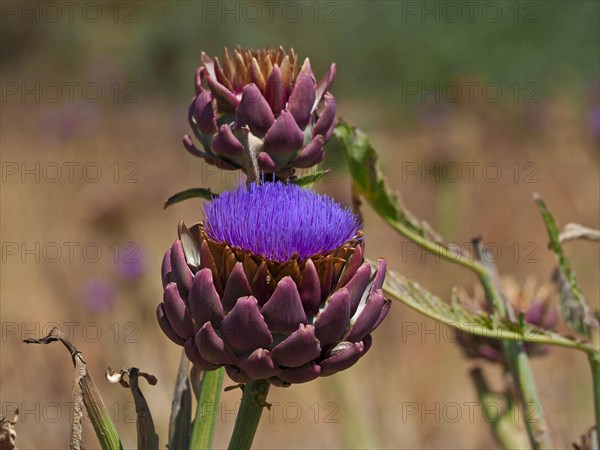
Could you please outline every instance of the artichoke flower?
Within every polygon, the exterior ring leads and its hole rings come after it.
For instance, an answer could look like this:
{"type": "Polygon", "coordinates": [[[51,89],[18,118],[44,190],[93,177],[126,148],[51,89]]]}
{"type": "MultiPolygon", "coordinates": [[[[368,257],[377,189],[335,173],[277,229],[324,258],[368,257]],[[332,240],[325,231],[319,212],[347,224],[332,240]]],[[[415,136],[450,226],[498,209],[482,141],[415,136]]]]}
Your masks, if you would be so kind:
{"type": "Polygon", "coordinates": [[[324,157],[323,147],[332,136],[335,123],[336,109],[335,97],[327,91],[332,87],[337,68],[333,63],[326,75],[317,83],[308,58],[297,73],[298,57],[293,50],[286,52],[282,47],[278,49],[246,50],[239,47],[231,55],[226,47],[222,63],[217,57],[211,58],[203,52],[201,56],[201,65],[197,70],[195,80],[195,94],[188,111],[188,119],[194,134],[202,145],[202,149],[196,147],[188,134],[183,137],[183,144],[189,152],[222,169],[229,170],[241,169],[252,178],[257,173],[275,174],[276,178],[284,179],[294,174],[296,168],[309,168],[319,163],[324,157]]]}
{"type": "MultiPolygon", "coordinates": [[[[538,285],[532,277],[521,284],[511,277],[506,277],[501,280],[501,286],[510,306],[514,311],[517,317],[522,314],[524,322],[529,325],[542,329],[552,330],[556,327],[558,319],[558,311],[552,303],[555,289],[550,283],[538,285]]],[[[467,358],[482,359],[493,362],[505,363],[500,340],[466,333],[458,333],[457,340],[467,358]]],[[[459,294],[460,300],[465,303],[470,303],[479,309],[488,310],[480,305],[486,305],[484,292],[479,285],[474,295],[470,296],[464,292],[459,294]]],[[[547,351],[547,346],[535,343],[525,343],[524,348],[529,356],[543,356],[547,351]]]]}
{"type": "Polygon", "coordinates": [[[371,347],[371,335],[388,313],[392,302],[384,297],[382,287],[386,270],[385,260],[380,259],[374,274],[369,263],[364,261],[363,236],[357,216],[327,197],[291,184],[276,183],[255,184],[222,194],[205,205],[203,220],[188,229],[181,221],[178,229],[179,237],[165,254],[162,265],[163,299],[157,310],[158,322],[164,333],[174,342],[183,346],[188,357],[198,368],[208,371],[224,366],[231,379],[241,384],[263,378],[277,386],[287,386],[334,374],[355,364],[371,347]]]}

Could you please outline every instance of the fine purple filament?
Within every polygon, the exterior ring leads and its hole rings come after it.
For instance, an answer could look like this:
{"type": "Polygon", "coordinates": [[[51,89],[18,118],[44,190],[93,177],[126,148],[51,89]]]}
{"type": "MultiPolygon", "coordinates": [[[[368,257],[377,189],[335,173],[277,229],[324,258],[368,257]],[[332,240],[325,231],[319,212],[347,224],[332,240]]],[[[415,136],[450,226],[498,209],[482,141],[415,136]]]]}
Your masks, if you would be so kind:
{"type": "Polygon", "coordinates": [[[349,208],[345,208],[330,198],[292,184],[276,183],[267,182],[261,185],[253,184],[248,188],[242,186],[232,191],[227,191],[204,206],[204,223],[207,234],[212,239],[281,263],[288,261],[295,255],[301,260],[336,249],[355,236],[360,227],[359,219],[349,208]]]}

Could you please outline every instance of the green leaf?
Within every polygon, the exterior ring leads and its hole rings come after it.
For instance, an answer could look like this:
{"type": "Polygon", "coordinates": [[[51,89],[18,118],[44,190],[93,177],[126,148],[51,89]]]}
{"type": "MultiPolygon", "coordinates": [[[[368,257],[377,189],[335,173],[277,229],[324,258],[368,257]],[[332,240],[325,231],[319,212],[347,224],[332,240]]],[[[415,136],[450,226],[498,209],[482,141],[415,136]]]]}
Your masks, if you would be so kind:
{"type": "Polygon", "coordinates": [[[186,190],[179,192],[168,198],[164,204],[164,209],[177,203],[191,198],[202,198],[207,200],[211,200],[219,195],[214,193],[208,188],[191,188],[186,190]]]}
{"type": "Polygon", "coordinates": [[[341,141],[348,167],[359,194],[365,198],[378,214],[387,221],[399,223],[418,235],[436,242],[442,241],[423,223],[419,223],[413,216],[402,204],[398,195],[391,192],[386,185],[386,181],[380,169],[377,154],[369,142],[367,136],[357,128],[341,121],[336,127],[334,132],[337,138],[341,141]]]}
{"type": "Polygon", "coordinates": [[[534,199],[542,216],[550,239],[549,246],[551,250],[554,254],[558,264],[558,268],[555,276],[555,280],[559,287],[560,308],[561,314],[565,322],[571,329],[582,334],[587,337],[591,337],[591,331],[590,326],[595,325],[597,328],[597,323],[593,317],[574,272],[571,268],[569,262],[564,253],[559,239],[559,229],[553,217],[547,208],[544,201],[540,197],[536,195],[534,199]]]}
{"type": "Polygon", "coordinates": [[[525,342],[539,343],[579,349],[588,353],[595,352],[594,348],[587,342],[577,340],[563,336],[555,332],[534,327],[528,324],[511,322],[506,320],[499,320],[483,312],[476,313],[459,304],[454,298],[451,304],[445,302],[429,292],[416,283],[388,269],[384,286],[384,291],[407,306],[437,321],[465,332],[485,337],[525,342]]]}
{"type": "Polygon", "coordinates": [[[221,393],[224,374],[224,367],[215,370],[202,373],[202,377],[195,418],[193,426],[192,435],[189,450],[209,449],[212,448],[217,419],[218,419],[218,406],[221,393]]]}
{"type": "Polygon", "coordinates": [[[295,184],[299,186],[305,186],[310,185],[319,181],[329,174],[330,170],[325,170],[321,171],[318,171],[299,177],[289,179],[289,182],[295,184]]]}
{"type": "Polygon", "coordinates": [[[341,122],[335,127],[335,133],[343,148],[348,167],[353,179],[353,200],[356,210],[360,204],[360,197],[366,199],[371,206],[393,229],[412,242],[452,263],[458,264],[475,272],[482,277],[485,273],[485,268],[478,262],[471,258],[465,250],[450,246],[443,242],[442,238],[424,221],[418,221],[402,204],[400,198],[389,190],[380,169],[377,154],[368,141],[367,136],[355,127],[345,123],[341,122]]]}
{"type": "Polygon", "coordinates": [[[103,450],[123,450],[118,434],[93,378],[87,370],[87,365],[82,355],[75,346],[58,328],[54,327],[50,331],[48,335],[39,339],[25,339],[24,343],[47,344],[54,342],[61,342],[70,352],[72,361],[75,368],[72,397],[73,411],[71,417],[71,431],[70,448],[75,449],[83,449],[81,419],[83,415],[82,405],[85,405],[90,420],[103,450]]]}
{"type": "Polygon", "coordinates": [[[191,420],[192,398],[189,376],[189,360],[182,349],[182,354],[176,380],[171,407],[171,414],[169,424],[169,430],[168,449],[188,449],[191,436],[191,420]]]}

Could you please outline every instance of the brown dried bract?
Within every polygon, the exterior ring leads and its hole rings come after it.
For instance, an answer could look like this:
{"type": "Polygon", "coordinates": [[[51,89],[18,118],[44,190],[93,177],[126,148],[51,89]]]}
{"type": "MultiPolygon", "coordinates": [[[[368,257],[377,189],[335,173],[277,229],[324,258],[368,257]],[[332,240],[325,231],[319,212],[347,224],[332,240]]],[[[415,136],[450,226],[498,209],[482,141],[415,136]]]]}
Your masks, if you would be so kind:
{"type": "Polygon", "coordinates": [[[15,428],[15,424],[17,423],[19,415],[19,411],[20,410],[16,409],[12,421],[0,414],[0,450],[19,450],[16,446],[16,442],[17,434],[15,428]]]}

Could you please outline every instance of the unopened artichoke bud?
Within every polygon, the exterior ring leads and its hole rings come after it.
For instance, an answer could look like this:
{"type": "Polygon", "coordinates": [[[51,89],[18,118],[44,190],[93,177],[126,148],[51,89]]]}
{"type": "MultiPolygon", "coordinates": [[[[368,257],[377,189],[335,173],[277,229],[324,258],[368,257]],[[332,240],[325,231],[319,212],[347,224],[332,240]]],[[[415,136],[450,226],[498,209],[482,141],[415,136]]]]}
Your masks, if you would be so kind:
{"type": "MultiPolygon", "coordinates": [[[[538,285],[534,279],[530,278],[521,284],[511,277],[501,279],[501,286],[505,295],[518,318],[521,314],[525,323],[536,328],[552,330],[556,327],[558,319],[558,312],[553,303],[556,291],[553,285],[547,284],[538,285]]],[[[505,363],[500,340],[466,333],[460,333],[457,340],[466,356],[470,358],[479,358],[494,362],[505,363]]],[[[462,291],[461,302],[470,304],[489,313],[483,290],[478,286],[472,297],[462,291]]],[[[529,356],[539,356],[547,353],[548,347],[537,343],[525,343],[524,347],[529,356]]]]}
{"type": "Polygon", "coordinates": [[[188,357],[199,369],[211,371],[223,365],[234,382],[245,383],[258,379],[268,379],[273,385],[282,386],[305,382],[349,368],[369,350],[372,342],[371,334],[388,314],[392,301],[384,298],[382,287],[386,270],[385,260],[379,259],[377,270],[373,274],[370,264],[364,261],[363,236],[357,216],[327,197],[291,184],[275,183],[255,184],[222,194],[205,205],[203,220],[189,229],[181,223],[179,227],[179,238],[165,254],[162,267],[164,298],[157,310],[158,321],[164,333],[174,342],[184,347],[188,357]]]}
{"type": "Polygon", "coordinates": [[[229,170],[241,169],[249,175],[248,170],[257,166],[260,172],[284,179],[294,174],[295,168],[309,168],[319,163],[324,157],[323,147],[332,136],[336,118],[336,100],[330,92],[336,73],[336,67],[333,63],[326,75],[318,82],[314,75],[308,57],[298,71],[298,57],[292,48],[288,53],[282,47],[278,49],[246,50],[239,47],[231,53],[225,48],[223,60],[201,53],[201,65],[197,70],[195,81],[196,94],[189,107],[188,115],[190,126],[203,148],[197,148],[188,134],[183,137],[184,145],[189,152],[222,169],[229,170]],[[244,129],[259,140],[261,145],[256,155],[251,155],[246,146],[247,138],[243,134],[244,129]]]}

